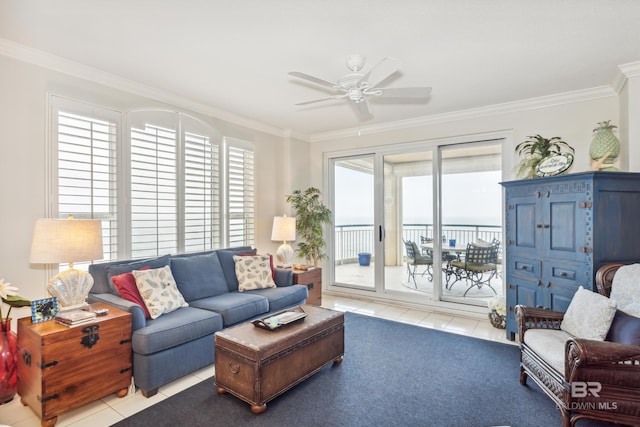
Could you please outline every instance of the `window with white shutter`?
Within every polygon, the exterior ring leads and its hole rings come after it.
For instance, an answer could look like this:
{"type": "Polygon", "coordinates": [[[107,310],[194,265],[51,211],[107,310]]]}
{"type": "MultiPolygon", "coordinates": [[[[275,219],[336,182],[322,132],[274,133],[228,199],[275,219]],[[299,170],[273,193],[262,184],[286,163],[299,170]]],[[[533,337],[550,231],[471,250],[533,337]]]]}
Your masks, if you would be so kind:
{"type": "Polygon", "coordinates": [[[130,135],[131,153],[130,178],[131,258],[136,258],[157,256],[177,252],[178,227],[177,162],[177,151],[176,130],[147,123],[143,126],[132,126],[130,135]]]}
{"type": "MultiPolygon", "coordinates": [[[[70,214],[77,219],[102,219],[104,250],[104,260],[117,259],[118,251],[117,190],[117,151],[121,118],[121,114],[110,110],[75,102],[70,102],[62,98],[52,97],[52,126],[54,143],[52,149],[53,162],[56,172],[52,208],[51,217],[67,218],[70,214]]],[[[76,268],[83,268],[79,262],[76,268]]]]}
{"type": "Polygon", "coordinates": [[[184,252],[198,252],[220,247],[221,242],[220,229],[220,178],[219,145],[214,143],[211,137],[185,131],[183,138],[185,146],[184,155],[184,252]]]}
{"type": "Polygon", "coordinates": [[[170,253],[197,252],[228,246],[254,245],[254,146],[241,140],[225,138],[223,143],[216,130],[202,121],[185,114],[167,111],[141,110],[127,113],[126,138],[122,137],[123,113],[51,95],[52,119],[51,217],[100,218],[103,223],[104,252],[106,260],[152,257],[170,253]]]}
{"type": "Polygon", "coordinates": [[[235,139],[225,138],[227,159],[227,214],[228,218],[227,229],[228,245],[233,246],[254,244],[255,214],[255,197],[254,152],[253,147],[249,144],[235,139]]]}

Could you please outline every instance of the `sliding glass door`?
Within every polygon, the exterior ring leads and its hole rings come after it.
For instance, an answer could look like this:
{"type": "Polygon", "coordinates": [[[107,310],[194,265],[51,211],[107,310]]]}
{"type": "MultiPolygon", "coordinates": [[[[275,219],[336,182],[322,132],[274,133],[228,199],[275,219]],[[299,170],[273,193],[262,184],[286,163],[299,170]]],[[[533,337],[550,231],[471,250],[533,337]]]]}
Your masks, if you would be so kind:
{"type": "Polygon", "coordinates": [[[502,243],[502,190],[499,184],[502,178],[501,157],[501,144],[494,142],[488,143],[464,144],[441,147],[441,236],[444,271],[441,290],[442,299],[486,306],[487,300],[498,294],[502,294],[501,266],[497,265],[493,269],[491,265],[499,263],[483,262],[486,266],[485,271],[477,271],[478,267],[469,267],[476,253],[468,254],[469,245],[485,246],[496,244],[499,253],[502,243]]]}
{"type": "Polygon", "coordinates": [[[334,263],[335,281],[344,286],[369,290],[375,290],[375,244],[374,221],[375,216],[374,201],[374,155],[364,155],[335,160],[333,166],[334,184],[333,189],[334,201],[333,205],[334,221],[334,263]]]}
{"type": "Polygon", "coordinates": [[[501,155],[502,139],[487,142],[451,143],[444,141],[417,143],[373,152],[328,158],[330,202],[335,218],[331,242],[329,286],[334,290],[416,303],[445,300],[451,302],[479,305],[486,304],[487,298],[503,291],[499,271],[493,276],[489,286],[475,286],[461,275],[453,286],[452,262],[465,260],[467,243],[501,241],[502,229],[501,155]]]}

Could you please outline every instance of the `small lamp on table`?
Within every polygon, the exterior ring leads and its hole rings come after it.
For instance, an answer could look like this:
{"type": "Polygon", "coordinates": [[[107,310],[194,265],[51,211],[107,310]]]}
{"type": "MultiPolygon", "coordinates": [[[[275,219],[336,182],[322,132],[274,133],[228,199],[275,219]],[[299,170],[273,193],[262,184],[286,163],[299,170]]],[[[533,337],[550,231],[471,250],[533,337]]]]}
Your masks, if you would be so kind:
{"type": "Polygon", "coordinates": [[[80,262],[98,260],[103,258],[102,224],[100,220],[74,219],[71,215],[68,219],[38,219],[35,225],[30,255],[30,262],[36,264],[52,264],[69,263],[69,269],[60,272],[50,279],[47,286],[47,290],[50,295],[57,298],[62,311],[87,307],[86,298],[94,282],[92,277],[88,272],[73,268],[73,262],[80,262]]]}
{"type": "Polygon", "coordinates": [[[277,250],[276,255],[279,262],[278,267],[285,268],[291,268],[292,266],[291,260],[293,256],[293,248],[287,243],[296,240],[296,217],[291,217],[283,216],[281,217],[274,217],[271,240],[278,241],[282,241],[283,243],[277,250]]]}

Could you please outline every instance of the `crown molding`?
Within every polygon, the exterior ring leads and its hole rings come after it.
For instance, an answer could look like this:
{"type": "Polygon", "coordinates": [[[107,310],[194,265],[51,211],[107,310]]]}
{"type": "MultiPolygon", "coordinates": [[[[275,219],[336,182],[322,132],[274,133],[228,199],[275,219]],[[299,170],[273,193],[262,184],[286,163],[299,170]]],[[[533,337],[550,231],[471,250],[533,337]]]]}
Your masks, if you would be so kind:
{"type": "Polygon", "coordinates": [[[617,67],[612,86],[617,93],[620,93],[628,79],[634,77],[640,76],[640,61],[634,62],[620,65],[617,67]]]}
{"type": "Polygon", "coordinates": [[[618,93],[610,86],[600,86],[593,88],[568,92],[487,106],[447,113],[433,115],[363,127],[344,129],[338,131],[314,134],[310,136],[310,142],[319,142],[362,135],[393,131],[462,120],[467,120],[495,115],[536,109],[614,96],[618,93]]]}
{"type": "Polygon", "coordinates": [[[57,56],[4,39],[0,38],[0,54],[17,60],[90,81],[183,108],[234,124],[279,137],[287,137],[290,132],[261,122],[243,117],[196,102],[176,94],[120,77],[116,75],[57,56]]]}

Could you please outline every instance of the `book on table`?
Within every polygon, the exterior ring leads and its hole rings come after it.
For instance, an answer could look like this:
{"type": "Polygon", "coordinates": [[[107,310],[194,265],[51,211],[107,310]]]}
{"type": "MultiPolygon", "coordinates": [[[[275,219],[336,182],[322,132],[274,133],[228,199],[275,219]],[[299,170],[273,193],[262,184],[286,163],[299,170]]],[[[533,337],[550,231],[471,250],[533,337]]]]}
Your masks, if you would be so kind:
{"type": "Polygon", "coordinates": [[[82,310],[70,310],[72,311],[63,312],[59,313],[55,318],[57,322],[66,326],[74,326],[82,324],[93,321],[96,317],[96,314],[93,312],[82,310]]]}

